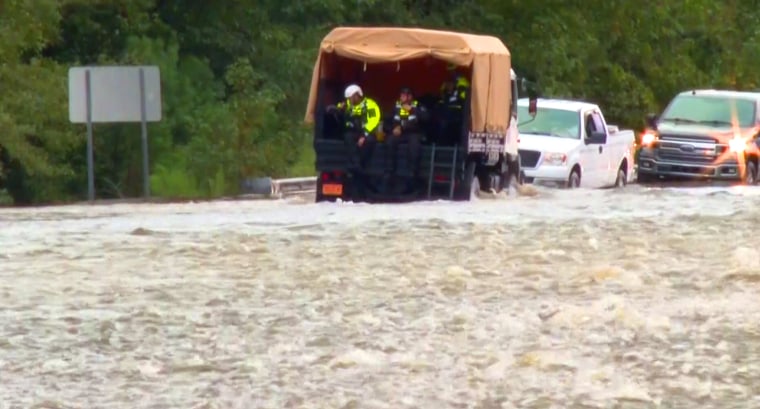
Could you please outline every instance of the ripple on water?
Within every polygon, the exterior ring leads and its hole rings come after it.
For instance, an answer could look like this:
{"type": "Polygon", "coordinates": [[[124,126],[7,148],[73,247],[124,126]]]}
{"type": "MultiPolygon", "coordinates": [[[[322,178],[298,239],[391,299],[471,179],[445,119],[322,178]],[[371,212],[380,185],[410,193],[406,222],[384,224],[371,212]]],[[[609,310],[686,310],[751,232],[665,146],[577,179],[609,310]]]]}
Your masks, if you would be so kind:
{"type": "Polygon", "coordinates": [[[421,203],[397,206],[258,202],[33,209],[0,212],[0,293],[4,297],[0,330],[0,401],[12,407],[173,407],[476,408],[743,407],[759,394],[755,375],[760,372],[757,285],[760,255],[751,244],[760,211],[753,202],[755,190],[679,191],[633,187],[620,191],[537,191],[537,196],[461,203],[421,203]]]}

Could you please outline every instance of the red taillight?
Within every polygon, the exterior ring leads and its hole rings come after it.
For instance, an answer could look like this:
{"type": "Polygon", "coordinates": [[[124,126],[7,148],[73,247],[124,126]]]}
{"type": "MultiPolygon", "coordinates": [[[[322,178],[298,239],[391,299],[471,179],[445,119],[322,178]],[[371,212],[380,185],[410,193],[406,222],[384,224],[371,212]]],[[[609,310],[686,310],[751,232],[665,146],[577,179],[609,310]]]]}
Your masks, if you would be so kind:
{"type": "Polygon", "coordinates": [[[334,170],[333,175],[335,178],[339,178],[343,176],[343,172],[339,171],[335,171],[334,170]]]}
{"type": "Polygon", "coordinates": [[[321,176],[322,181],[329,181],[330,178],[328,173],[322,173],[321,176]]]}
{"type": "Polygon", "coordinates": [[[435,175],[434,178],[435,181],[438,182],[446,182],[448,181],[448,177],[443,175],[435,175]]]}

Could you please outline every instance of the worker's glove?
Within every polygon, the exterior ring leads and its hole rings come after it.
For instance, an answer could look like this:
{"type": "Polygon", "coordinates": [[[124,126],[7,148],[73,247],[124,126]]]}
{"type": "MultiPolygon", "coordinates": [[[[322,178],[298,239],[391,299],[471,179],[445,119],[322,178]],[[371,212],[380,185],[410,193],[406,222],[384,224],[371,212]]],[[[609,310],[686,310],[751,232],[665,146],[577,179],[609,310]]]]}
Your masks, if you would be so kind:
{"type": "Polygon", "coordinates": [[[400,126],[395,126],[392,131],[394,136],[398,136],[397,137],[401,135],[402,130],[400,126]]]}

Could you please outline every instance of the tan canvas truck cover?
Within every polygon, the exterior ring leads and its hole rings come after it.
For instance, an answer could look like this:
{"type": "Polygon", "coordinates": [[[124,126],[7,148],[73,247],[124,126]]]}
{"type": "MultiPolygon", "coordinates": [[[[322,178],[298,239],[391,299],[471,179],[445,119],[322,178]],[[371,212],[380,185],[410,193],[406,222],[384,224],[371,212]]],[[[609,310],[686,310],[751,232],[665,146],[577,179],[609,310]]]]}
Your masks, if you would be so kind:
{"type": "Polygon", "coordinates": [[[323,58],[327,55],[333,53],[339,56],[367,63],[397,62],[430,56],[458,66],[472,66],[471,91],[471,123],[473,132],[492,132],[505,133],[509,122],[511,95],[510,77],[511,59],[509,51],[502,41],[495,37],[444,31],[410,28],[381,28],[345,27],[335,29],[328,33],[321,43],[318,59],[314,67],[305,121],[309,123],[313,123],[319,84],[323,74],[321,68],[323,58]]]}

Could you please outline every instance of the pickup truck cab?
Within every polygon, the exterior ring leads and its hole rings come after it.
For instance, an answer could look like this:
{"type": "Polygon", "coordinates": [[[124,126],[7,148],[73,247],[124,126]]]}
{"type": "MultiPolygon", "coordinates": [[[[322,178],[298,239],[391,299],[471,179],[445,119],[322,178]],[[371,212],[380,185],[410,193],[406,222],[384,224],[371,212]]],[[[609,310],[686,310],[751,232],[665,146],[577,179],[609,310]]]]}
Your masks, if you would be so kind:
{"type": "Polygon", "coordinates": [[[647,119],[647,128],[641,137],[641,147],[638,153],[638,181],[644,183],[658,179],[675,177],[692,179],[738,181],[751,185],[758,181],[758,138],[760,131],[760,93],[723,90],[692,90],[682,92],[675,96],[660,116],[650,114],[647,119]]]}
{"type": "Polygon", "coordinates": [[[621,187],[633,180],[633,164],[632,149],[635,142],[634,130],[619,130],[617,126],[607,124],[600,108],[595,104],[579,101],[555,99],[540,99],[536,101],[535,113],[531,115],[530,103],[528,99],[519,99],[518,104],[519,154],[525,183],[551,184],[575,188],[581,187],[588,188],[621,187]]]}

